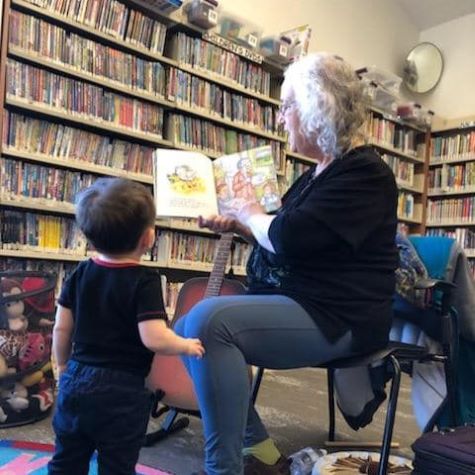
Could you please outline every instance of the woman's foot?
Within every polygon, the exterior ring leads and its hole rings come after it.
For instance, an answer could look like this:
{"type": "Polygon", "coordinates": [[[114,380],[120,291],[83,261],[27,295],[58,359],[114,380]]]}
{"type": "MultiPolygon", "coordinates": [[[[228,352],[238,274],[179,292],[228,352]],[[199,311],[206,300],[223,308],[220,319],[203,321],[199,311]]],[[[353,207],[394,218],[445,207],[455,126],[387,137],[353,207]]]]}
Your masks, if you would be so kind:
{"type": "Polygon", "coordinates": [[[244,475],[290,475],[290,464],[289,460],[282,456],[278,460],[274,465],[268,465],[262,462],[254,456],[250,455],[246,455],[244,458],[244,475]]]}

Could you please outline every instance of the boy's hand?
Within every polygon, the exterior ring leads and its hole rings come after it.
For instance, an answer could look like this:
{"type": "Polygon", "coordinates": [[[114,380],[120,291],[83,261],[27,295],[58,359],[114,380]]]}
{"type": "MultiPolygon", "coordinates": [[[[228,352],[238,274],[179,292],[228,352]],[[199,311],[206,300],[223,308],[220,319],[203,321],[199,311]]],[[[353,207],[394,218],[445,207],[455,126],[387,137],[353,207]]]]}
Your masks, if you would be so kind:
{"type": "Polygon", "coordinates": [[[191,338],[187,338],[186,341],[184,354],[188,355],[189,356],[195,356],[199,358],[202,358],[205,352],[205,350],[200,340],[199,339],[191,338]]]}

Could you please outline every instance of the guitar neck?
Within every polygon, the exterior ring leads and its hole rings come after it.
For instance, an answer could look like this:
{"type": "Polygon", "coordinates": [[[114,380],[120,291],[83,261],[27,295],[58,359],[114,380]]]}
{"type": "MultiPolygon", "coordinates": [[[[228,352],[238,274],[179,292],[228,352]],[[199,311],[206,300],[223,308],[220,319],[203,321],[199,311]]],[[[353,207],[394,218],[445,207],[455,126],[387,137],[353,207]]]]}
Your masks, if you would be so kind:
{"type": "Polygon", "coordinates": [[[215,255],[213,268],[210,275],[205,293],[203,298],[218,296],[220,293],[225,274],[227,261],[230,254],[233,237],[233,233],[222,234],[217,244],[217,247],[215,255]]]}

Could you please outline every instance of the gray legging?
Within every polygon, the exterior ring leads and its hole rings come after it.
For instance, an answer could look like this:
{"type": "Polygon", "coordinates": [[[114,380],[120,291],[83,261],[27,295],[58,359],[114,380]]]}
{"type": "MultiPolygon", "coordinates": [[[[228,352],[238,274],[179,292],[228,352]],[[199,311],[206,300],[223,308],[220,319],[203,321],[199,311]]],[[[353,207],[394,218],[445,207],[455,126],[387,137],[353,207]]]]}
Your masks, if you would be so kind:
{"type": "Polygon", "coordinates": [[[174,325],[176,332],[185,337],[200,338],[206,351],[205,358],[184,357],[185,364],[193,380],[203,421],[205,439],[206,471],[208,475],[242,475],[242,446],[250,447],[268,438],[267,432],[253,405],[249,405],[250,389],[247,365],[261,366],[266,368],[285,369],[312,366],[334,359],[351,355],[351,336],[349,332],[334,344],[328,342],[314,321],[299,304],[287,297],[278,295],[246,295],[216,297],[203,300],[174,325]]]}

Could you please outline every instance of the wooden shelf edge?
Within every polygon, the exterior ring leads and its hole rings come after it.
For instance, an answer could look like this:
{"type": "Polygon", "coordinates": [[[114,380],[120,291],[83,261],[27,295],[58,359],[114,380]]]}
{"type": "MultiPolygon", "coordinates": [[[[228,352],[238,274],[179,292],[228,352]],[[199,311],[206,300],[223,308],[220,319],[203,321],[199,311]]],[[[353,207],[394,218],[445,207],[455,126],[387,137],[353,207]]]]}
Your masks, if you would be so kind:
{"type": "Polygon", "coordinates": [[[165,139],[161,138],[157,135],[134,130],[126,127],[116,126],[112,124],[95,117],[87,117],[83,115],[71,113],[61,110],[57,110],[47,105],[21,98],[15,97],[11,95],[7,95],[5,103],[10,106],[17,107],[24,110],[29,110],[53,117],[69,121],[74,123],[88,126],[99,130],[112,132],[135,139],[164,146],[171,147],[172,143],[165,139]]]}
{"type": "Polygon", "coordinates": [[[75,170],[96,173],[101,175],[121,177],[148,184],[153,184],[153,177],[147,175],[115,169],[114,168],[95,164],[88,162],[79,160],[58,158],[43,154],[38,154],[26,152],[10,147],[6,147],[2,149],[2,155],[9,157],[29,160],[37,162],[40,164],[55,165],[75,170]]]}

